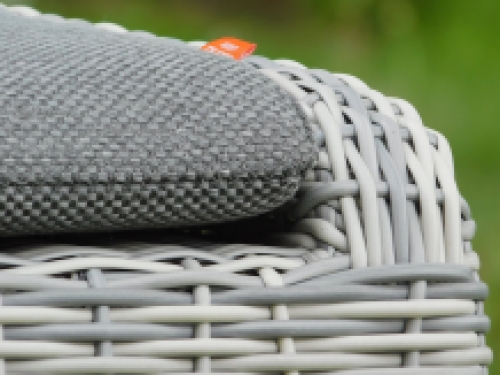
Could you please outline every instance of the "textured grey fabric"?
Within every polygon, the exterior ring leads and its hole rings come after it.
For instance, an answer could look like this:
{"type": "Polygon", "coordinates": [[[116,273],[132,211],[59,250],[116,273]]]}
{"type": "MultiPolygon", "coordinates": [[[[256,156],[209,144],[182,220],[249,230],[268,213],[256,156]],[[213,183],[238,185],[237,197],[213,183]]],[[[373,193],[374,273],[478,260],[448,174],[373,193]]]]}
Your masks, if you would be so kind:
{"type": "Polygon", "coordinates": [[[296,192],[302,174],[312,163],[315,155],[313,141],[301,109],[292,97],[269,79],[249,65],[156,38],[149,38],[136,34],[119,34],[100,29],[83,22],[57,22],[41,17],[32,19],[0,9],[0,235],[122,228],[164,227],[231,220],[263,213],[282,204],[296,192]]]}

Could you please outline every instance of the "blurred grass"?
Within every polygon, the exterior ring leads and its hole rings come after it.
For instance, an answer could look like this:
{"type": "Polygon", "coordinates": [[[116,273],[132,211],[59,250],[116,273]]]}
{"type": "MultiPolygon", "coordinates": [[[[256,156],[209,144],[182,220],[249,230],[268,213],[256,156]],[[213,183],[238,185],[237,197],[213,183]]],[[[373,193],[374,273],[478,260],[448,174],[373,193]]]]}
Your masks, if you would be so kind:
{"type": "MultiPolygon", "coordinates": [[[[474,244],[482,259],[481,277],[490,285],[490,296],[485,307],[492,320],[492,329],[487,341],[495,351],[500,345],[500,272],[495,272],[500,260],[495,243],[500,241],[500,153],[498,149],[500,138],[500,122],[498,118],[500,94],[500,51],[498,40],[500,33],[500,2],[493,0],[477,2],[468,1],[352,0],[272,0],[171,0],[167,1],[151,0],[136,1],[128,0],[34,0],[22,2],[44,12],[93,21],[108,21],[117,23],[129,29],[147,30],[159,35],[171,36],[186,40],[210,40],[227,34],[259,43],[257,53],[273,58],[291,58],[311,67],[320,67],[333,71],[350,73],[359,77],[371,86],[388,95],[403,97],[415,105],[427,125],[444,133],[452,145],[456,164],[456,175],[462,193],[469,202],[478,225],[478,231],[474,244]]],[[[500,374],[500,365],[493,364],[490,374],[500,374]]],[[[2,1],[12,4],[21,1],[2,1]]]]}

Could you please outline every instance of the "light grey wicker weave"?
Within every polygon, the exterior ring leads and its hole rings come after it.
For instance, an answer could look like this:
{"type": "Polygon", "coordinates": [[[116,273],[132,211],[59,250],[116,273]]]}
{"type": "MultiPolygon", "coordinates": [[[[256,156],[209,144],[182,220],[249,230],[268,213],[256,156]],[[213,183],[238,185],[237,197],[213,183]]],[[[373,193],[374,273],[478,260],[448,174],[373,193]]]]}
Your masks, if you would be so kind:
{"type": "MultiPolygon", "coordinates": [[[[266,236],[248,226],[246,234],[254,237],[252,244],[218,242],[209,236],[156,236],[148,241],[125,242],[125,235],[90,246],[62,244],[46,245],[46,241],[4,240],[0,274],[1,373],[12,374],[128,373],[135,374],[198,373],[385,375],[485,375],[492,356],[483,339],[490,324],[482,309],[488,290],[478,277],[479,260],[471,246],[475,225],[466,202],[460,197],[453,176],[453,164],[449,145],[441,134],[424,127],[415,109],[403,100],[384,97],[354,77],[307,69],[297,63],[252,57],[241,63],[250,64],[297,98],[307,116],[319,148],[316,165],[307,174],[295,199],[271,217],[259,219],[272,223],[285,212],[288,221],[275,226],[281,230],[266,230],[266,236]]],[[[38,13],[28,8],[10,8],[12,12],[38,18],[38,13]]],[[[112,32],[125,32],[116,25],[97,25],[112,32]]]]}

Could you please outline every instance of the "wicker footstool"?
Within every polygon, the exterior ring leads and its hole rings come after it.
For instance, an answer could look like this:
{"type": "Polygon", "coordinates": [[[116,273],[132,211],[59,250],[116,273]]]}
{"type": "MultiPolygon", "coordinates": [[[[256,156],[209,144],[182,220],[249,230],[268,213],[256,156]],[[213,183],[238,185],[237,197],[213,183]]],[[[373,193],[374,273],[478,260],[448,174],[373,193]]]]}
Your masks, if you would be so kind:
{"type": "MultiPolygon", "coordinates": [[[[482,307],[488,288],[478,278],[479,260],[470,243],[476,229],[468,206],[457,190],[449,144],[441,134],[425,127],[414,107],[400,99],[388,98],[353,77],[304,67],[293,61],[273,61],[260,57],[247,57],[241,64],[248,64],[294,97],[309,124],[315,149],[313,167],[302,173],[300,186],[292,199],[267,213],[229,223],[179,230],[27,238],[3,238],[0,278],[1,372],[7,374],[154,374],[183,373],[388,375],[484,375],[493,357],[483,338],[490,325],[482,307]]],[[[0,8],[16,17],[32,17],[71,26],[71,22],[41,15],[27,8],[0,8]]],[[[118,25],[98,25],[103,33],[124,32],[118,25]]],[[[144,40],[157,38],[144,33],[144,40]]],[[[164,39],[165,44],[181,43],[164,39]]]]}

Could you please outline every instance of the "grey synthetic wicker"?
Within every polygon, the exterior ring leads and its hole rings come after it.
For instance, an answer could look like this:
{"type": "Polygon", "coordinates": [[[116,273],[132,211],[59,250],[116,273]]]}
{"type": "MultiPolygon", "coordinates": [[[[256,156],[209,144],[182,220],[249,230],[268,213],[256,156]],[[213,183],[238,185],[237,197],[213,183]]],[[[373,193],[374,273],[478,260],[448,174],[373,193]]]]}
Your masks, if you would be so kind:
{"type": "MultiPolygon", "coordinates": [[[[295,198],[276,211],[253,220],[219,226],[208,231],[126,233],[107,235],[4,239],[0,275],[2,340],[0,344],[1,369],[7,374],[62,374],[75,373],[158,374],[185,373],[228,374],[445,375],[485,375],[492,356],[483,339],[490,326],[482,307],[488,288],[478,279],[479,260],[470,243],[476,230],[468,205],[459,194],[453,176],[453,163],[449,146],[442,135],[424,127],[416,111],[405,101],[385,97],[353,77],[308,69],[295,62],[252,57],[242,62],[288,91],[302,107],[318,149],[315,167],[307,171],[295,198]]],[[[61,23],[68,22],[24,7],[5,10],[36,21],[40,16],[61,23]]],[[[126,33],[119,26],[106,24],[97,26],[116,33],[126,33]]],[[[121,36],[156,39],[153,35],[129,33],[121,36]]],[[[200,43],[189,43],[195,49],[200,43]]]]}
{"type": "Polygon", "coordinates": [[[80,22],[55,22],[45,17],[31,19],[0,9],[0,235],[84,230],[179,226],[226,221],[259,214],[279,206],[294,195],[304,171],[313,164],[313,143],[301,109],[291,95],[247,65],[191,48],[183,44],[131,35],[123,36],[80,22]]]}

